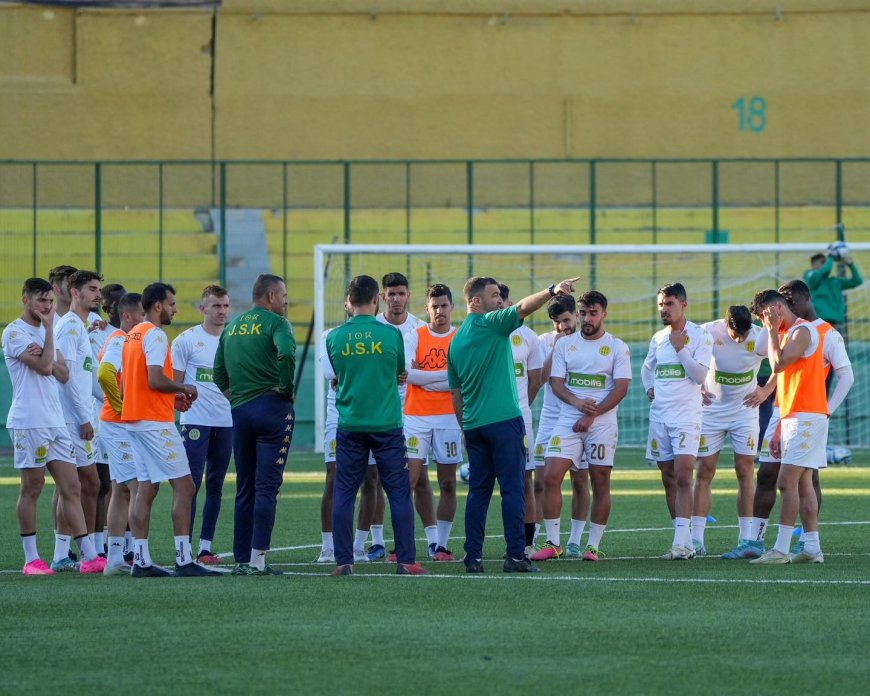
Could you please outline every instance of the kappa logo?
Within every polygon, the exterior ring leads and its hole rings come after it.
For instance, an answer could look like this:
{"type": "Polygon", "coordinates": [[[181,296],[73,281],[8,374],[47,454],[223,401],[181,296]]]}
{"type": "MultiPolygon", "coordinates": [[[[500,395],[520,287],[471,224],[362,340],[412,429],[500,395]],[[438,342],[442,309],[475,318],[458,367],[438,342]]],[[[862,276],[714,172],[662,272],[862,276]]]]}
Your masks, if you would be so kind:
{"type": "Polygon", "coordinates": [[[521,336],[517,335],[513,335],[512,337],[511,335],[511,344],[518,347],[522,345],[523,341],[521,336]]]}
{"type": "Polygon", "coordinates": [[[720,339],[717,338],[715,342],[715,345],[718,346],[724,346],[724,342],[720,339]]]}
{"type": "Polygon", "coordinates": [[[199,349],[205,348],[205,344],[201,341],[198,341],[195,347],[199,349]]]}
{"type": "Polygon", "coordinates": [[[568,352],[575,352],[578,350],[576,346],[577,345],[572,344],[567,348],[568,352]]]}
{"type": "Polygon", "coordinates": [[[812,438],[812,434],[810,430],[805,430],[800,432],[800,436],[803,438],[812,438]]]}
{"type": "Polygon", "coordinates": [[[601,346],[599,349],[599,354],[603,356],[607,356],[611,354],[611,348],[608,346],[601,346]]]}
{"type": "Polygon", "coordinates": [[[133,458],[132,457],[129,453],[123,453],[121,459],[123,462],[129,461],[133,458]]]}
{"type": "Polygon", "coordinates": [[[200,429],[193,428],[189,431],[188,436],[191,441],[196,441],[200,439],[201,435],[200,429]]]}
{"type": "Polygon", "coordinates": [[[447,356],[445,351],[441,348],[433,348],[419,361],[420,369],[441,370],[445,368],[447,364],[447,356]]]}
{"type": "Polygon", "coordinates": [[[162,429],[160,435],[165,438],[171,437],[171,433],[168,429],[164,429],[163,431],[162,429]]]}
{"type": "Polygon", "coordinates": [[[810,447],[809,443],[805,442],[801,442],[800,446],[798,447],[802,450],[808,450],[810,447]]]}
{"type": "Polygon", "coordinates": [[[746,344],[746,350],[749,352],[754,352],[756,347],[756,342],[753,340],[748,340],[746,344]]]}

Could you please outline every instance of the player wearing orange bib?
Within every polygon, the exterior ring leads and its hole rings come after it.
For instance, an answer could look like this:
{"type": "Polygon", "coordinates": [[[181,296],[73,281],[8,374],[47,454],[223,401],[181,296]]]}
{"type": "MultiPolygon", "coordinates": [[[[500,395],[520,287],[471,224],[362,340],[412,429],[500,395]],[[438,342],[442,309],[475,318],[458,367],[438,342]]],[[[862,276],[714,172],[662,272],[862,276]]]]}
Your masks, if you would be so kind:
{"type": "MultiPolygon", "coordinates": [[[[777,483],[782,495],[779,528],[775,546],[750,564],[823,563],[824,558],[819,545],[818,526],[818,504],[812,482],[813,471],[824,467],[829,413],[825,385],[825,370],[822,340],[814,324],[798,318],[792,311],[783,296],[775,290],[765,290],[754,297],[753,308],[761,313],[763,322],[769,333],[768,354],[773,372],[777,375],[777,392],[782,419],[780,423],[782,462],[777,483]],[[804,529],[804,549],[795,555],[789,555],[790,542],[798,512],[804,529]]],[[[777,449],[776,437],[770,447],[777,449]]]]}
{"type": "Polygon", "coordinates": [[[168,571],[152,563],[148,542],[151,509],[161,482],[169,480],[173,490],[172,514],[176,551],[175,576],[196,576],[221,574],[193,562],[189,538],[191,502],[195,491],[184,447],[174,421],[176,402],[180,409],[186,409],[197,396],[196,386],[175,382],[168,340],[161,326],[169,325],[176,312],[174,287],[163,283],[152,283],[142,292],[142,304],[146,320],[135,326],[127,335],[122,354],[122,385],[123,393],[122,420],[126,423],[133,447],[137,473],[138,489],[130,511],[130,524],[134,537],[135,556],[132,576],[137,577],[156,577],[173,575],[168,571]]]}
{"type": "Polygon", "coordinates": [[[426,306],[431,322],[407,333],[404,338],[406,366],[408,372],[407,393],[404,408],[404,429],[411,487],[414,493],[417,511],[424,525],[430,557],[437,561],[450,561],[454,559],[447,546],[456,511],[456,467],[462,460],[462,435],[453,409],[452,400],[447,382],[447,352],[456,329],[450,324],[453,305],[451,290],[445,285],[435,284],[428,289],[426,306]],[[440,495],[436,521],[433,494],[425,468],[430,454],[436,464],[440,495]]]}

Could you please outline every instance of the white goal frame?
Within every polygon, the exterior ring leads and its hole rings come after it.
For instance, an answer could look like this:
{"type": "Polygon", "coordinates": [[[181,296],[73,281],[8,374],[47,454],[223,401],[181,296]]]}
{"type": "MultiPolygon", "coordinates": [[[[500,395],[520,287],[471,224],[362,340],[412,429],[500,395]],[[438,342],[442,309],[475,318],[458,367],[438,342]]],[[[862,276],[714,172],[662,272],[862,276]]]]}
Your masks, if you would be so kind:
{"type": "MultiPolygon", "coordinates": [[[[625,255],[676,253],[683,254],[717,254],[797,252],[815,253],[823,248],[824,242],[811,243],[767,244],[716,244],[670,245],[665,244],[629,245],[473,245],[323,244],[314,246],[314,333],[311,340],[316,341],[314,366],[315,452],[323,453],[323,435],[325,420],[325,398],[324,381],[320,352],[320,337],[324,331],[325,273],[327,256],[333,254],[349,255],[353,254],[438,255],[509,255],[532,254],[573,255],[589,254],[596,255],[608,254],[625,255]]],[[[847,243],[851,251],[870,251],[870,243],[847,243]]]]}

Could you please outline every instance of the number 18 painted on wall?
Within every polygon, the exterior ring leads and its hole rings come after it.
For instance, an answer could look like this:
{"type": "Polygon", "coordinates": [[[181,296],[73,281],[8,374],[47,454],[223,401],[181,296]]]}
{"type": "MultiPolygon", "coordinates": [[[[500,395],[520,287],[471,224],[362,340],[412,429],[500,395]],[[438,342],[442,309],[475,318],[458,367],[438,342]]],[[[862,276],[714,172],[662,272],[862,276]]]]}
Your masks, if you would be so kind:
{"type": "Polygon", "coordinates": [[[763,133],[767,124],[767,117],[766,112],[767,104],[764,98],[757,96],[750,97],[752,98],[741,97],[731,105],[731,108],[738,111],[739,118],[738,123],[740,132],[763,133]]]}

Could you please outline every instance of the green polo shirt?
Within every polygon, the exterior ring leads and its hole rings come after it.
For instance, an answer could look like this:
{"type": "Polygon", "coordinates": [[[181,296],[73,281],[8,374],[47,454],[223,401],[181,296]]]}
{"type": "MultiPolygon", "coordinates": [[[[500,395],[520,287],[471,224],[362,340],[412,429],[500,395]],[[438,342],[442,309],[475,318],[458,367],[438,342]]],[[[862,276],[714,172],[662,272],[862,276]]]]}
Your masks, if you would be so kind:
{"type": "Polygon", "coordinates": [[[402,335],[397,329],[377,321],[374,316],[358,315],[329,332],[326,343],[327,354],[337,377],[336,407],[339,415],[338,428],[356,432],[384,432],[402,427],[402,410],[397,384],[398,375],[405,371],[405,356],[402,335]]]}
{"type": "Polygon", "coordinates": [[[222,392],[230,391],[230,405],[235,408],[269,392],[276,392],[289,399],[293,399],[296,344],[291,324],[286,318],[260,307],[255,306],[238,316],[226,326],[220,337],[213,370],[214,382],[222,392]]]}
{"type": "Polygon", "coordinates": [[[810,291],[813,304],[818,316],[831,324],[842,324],[845,319],[845,304],[842,291],[860,286],[863,282],[862,276],[854,263],[848,266],[851,278],[842,278],[832,275],[835,261],[830,255],[819,269],[805,271],[804,279],[810,291]]]}
{"type": "Polygon", "coordinates": [[[485,314],[469,314],[456,332],[448,350],[448,382],[451,389],[461,389],[463,403],[463,429],[471,429],[522,416],[519,408],[515,374],[509,335],[523,323],[514,306],[485,314]]]}

